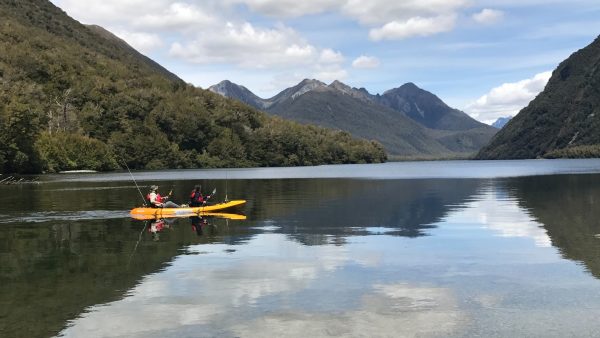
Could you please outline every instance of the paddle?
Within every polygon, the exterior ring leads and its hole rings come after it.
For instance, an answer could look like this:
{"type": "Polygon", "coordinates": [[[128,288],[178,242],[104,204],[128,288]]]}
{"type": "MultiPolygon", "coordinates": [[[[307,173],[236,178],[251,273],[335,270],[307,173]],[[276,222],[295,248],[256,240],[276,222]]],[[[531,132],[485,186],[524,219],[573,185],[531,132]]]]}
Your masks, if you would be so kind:
{"type": "Polygon", "coordinates": [[[209,199],[215,194],[216,194],[217,189],[215,188],[214,188],[210,195],[207,196],[206,199],[201,207],[200,207],[197,212],[199,216],[203,207],[209,205],[207,201],[209,199]]]}
{"type": "Polygon", "coordinates": [[[208,202],[208,198],[209,199],[215,194],[216,194],[217,189],[215,187],[212,192],[207,196],[205,198],[203,202],[202,206],[212,205],[212,203],[209,204],[208,202]]]}
{"type": "Polygon", "coordinates": [[[215,194],[216,194],[217,189],[215,187],[212,192],[206,197],[206,201],[205,201],[204,205],[209,205],[208,203],[208,199],[209,199],[215,194]]]}

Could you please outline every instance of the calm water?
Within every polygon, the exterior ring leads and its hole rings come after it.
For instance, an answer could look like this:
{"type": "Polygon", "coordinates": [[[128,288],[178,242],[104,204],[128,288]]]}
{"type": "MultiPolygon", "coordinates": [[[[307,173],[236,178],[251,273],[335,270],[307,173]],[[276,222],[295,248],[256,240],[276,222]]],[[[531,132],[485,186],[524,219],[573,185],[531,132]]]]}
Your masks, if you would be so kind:
{"type": "Polygon", "coordinates": [[[525,336],[548,337],[596,337],[600,335],[600,190],[600,160],[578,161],[422,162],[284,169],[196,170],[134,173],[145,192],[149,184],[158,184],[164,192],[172,189],[177,201],[182,201],[194,184],[201,182],[207,192],[217,187],[217,199],[247,199],[244,221],[206,219],[207,224],[180,218],[157,229],[157,223],[131,220],[127,211],[142,201],[127,173],[43,176],[42,183],[0,187],[0,337],[277,337],[355,336],[360,337],[506,337],[525,336]]]}

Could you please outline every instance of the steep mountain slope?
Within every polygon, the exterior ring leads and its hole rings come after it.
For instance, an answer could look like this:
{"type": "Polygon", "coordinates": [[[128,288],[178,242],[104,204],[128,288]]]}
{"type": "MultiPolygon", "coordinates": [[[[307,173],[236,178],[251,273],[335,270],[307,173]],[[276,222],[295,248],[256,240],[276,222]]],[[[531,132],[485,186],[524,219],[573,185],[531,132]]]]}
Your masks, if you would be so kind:
{"type": "Polygon", "coordinates": [[[107,30],[100,26],[96,25],[86,25],[89,29],[95,33],[116,44],[117,48],[127,53],[126,55],[134,57],[154,70],[163,75],[169,79],[173,81],[180,82],[184,82],[180,78],[163,67],[162,66],[146,56],[140,53],[128,44],[123,40],[107,30]]]}
{"type": "Polygon", "coordinates": [[[404,112],[407,116],[427,127],[432,129],[449,130],[466,130],[485,126],[484,124],[475,120],[459,110],[451,108],[447,105],[435,95],[418,87],[412,83],[406,83],[400,87],[386,91],[383,95],[375,97],[375,101],[383,105],[398,111],[404,112]]]}
{"type": "Polygon", "coordinates": [[[413,156],[422,155],[438,156],[449,151],[429,135],[425,128],[400,113],[388,108],[380,106],[372,102],[359,100],[334,88],[323,85],[299,95],[291,95],[285,100],[280,101],[269,110],[270,113],[289,119],[308,124],[313,124],[347,131],[354,135],[368,139],[374,138],[381,142],[389,153],[393,155],[413,156]]]}
{"type": "Polygon", "coordinates": [[[353,139],[348,134],[301,125],[269,116],[250,107],[205,90],[188,85],[159,65],[136,51],[120,39],[101,28],[85,26],[72,19],[47,0],[0,0],[0,111],[0,172],[31,172],[85,169],[105,170],[119,168],[124,161],[132,168],[183,168],[229,166],[270,166],[383,161],[386,155],[380,145],[369,141],[353,139]]]}
{"type": "Polygon", "coordinates": [[[481,159],[515,159],[545,157],[600,157],[600,87],[600,36],[588,46],[574,53],[566,60],[561,63],[553,73],[545,89],[505,127],[494,137],[490,144],[483,148],[477,157],[481,159]]]}

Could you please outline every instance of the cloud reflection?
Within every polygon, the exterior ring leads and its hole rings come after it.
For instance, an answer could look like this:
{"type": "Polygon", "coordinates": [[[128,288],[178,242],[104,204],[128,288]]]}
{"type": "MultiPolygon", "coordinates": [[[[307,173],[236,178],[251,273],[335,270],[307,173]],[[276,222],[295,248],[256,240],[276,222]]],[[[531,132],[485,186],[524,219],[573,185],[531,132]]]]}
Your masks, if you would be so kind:
{"type": "Polygon", "coordinates": [[[335,290],[319,299],[310,298],[308,305],[300,306],[294,297],[302,297],[303,292],[316,292],[327,288],[328,281],[344,286],[343,270],[355,266],[366,267],[380,265],[381,259],[367,249],[349,251],[345,246],[328,245],[318,246],[304,246],[279,234],[265,234],[254,237],[248,245],[237,246],[234,255],[223,252],[230,246],[221,244],[193,246],[190,251],[209,251],[204,255],[184,255],[177,257],[165,271],[147,276],[121,300],[91,307],[60,334],[65,337],[102,337],[179,336],[188,330],[214,335],[253,337],[278,336],[318,336],[347,334],[371,336],[374,324],[380,332],[406,332],[410,334],[446,333],[455,328],[462,315],[458,312],[456,302],[449,289],[424,287],[401,283],[397,284],[378,283],[363,285],[357,290],[342,288],[347,292],[356,296],[343,299],[335,296],[335,290]],[[311,305],[310,300],[317,303],[339,308],[339,312],[324,311],[311,305]],[[431,327],[432,322],[441,323],[431,327]],[[231,331],[222,332],[224,327],[231,331]]]}
{"type": "Polygon", "coordinates": [[[412,286],[407,284],[385,284],[374,286],[374,291],[366,294],[361,297],[359,308],[337,313],[326,313],[299,311],[291,311],[268,314],[255,320],[241,323],[233,327],[235,334],[241,337],[309,337],[342,336],[364,337],[383,336],[422,337],[438,335],[447,335],[459,328],[466,318],[457,308],[457,303],[449,289],[412,286]]]}
{"type": "Polygon", "coordinates": [[[518,200],[509,196],[500,188],[490,186],[482,190],[478,196],[464,205],[464,208],[448,215],[443,222],[466,224],[476,224],[484,228],[492,230],[497,236],[504,237],[519,237],[530,238],[534,240],[536,246],[541,247],[552,247],[552,242],[542,224],[538,222],[524,209],[518,204],[518,200]]]}

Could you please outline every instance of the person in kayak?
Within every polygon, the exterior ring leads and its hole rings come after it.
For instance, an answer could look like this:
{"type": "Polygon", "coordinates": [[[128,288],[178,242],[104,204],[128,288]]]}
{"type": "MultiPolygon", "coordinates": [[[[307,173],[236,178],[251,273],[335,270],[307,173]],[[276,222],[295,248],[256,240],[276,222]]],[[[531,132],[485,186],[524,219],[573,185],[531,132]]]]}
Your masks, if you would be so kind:
{"type": "Polygon", "coordinates": [[[193,207],[199,207],[205,205],[207,201],[211,196],[211,195],[206,196],[206,197],[202,194],[201,189],[201,185],[196,185],[191,193],[190,198],[190,206],[193,207]]]}
{"type": "Polygon", "coordinates": [[[165,200],[169,197],[162,197],[158,192],[158,186],[153,184],[150,188],[150,192],[147,196],[147,200],[149,201],[151,206],[157,208],[178,208],[181,207],[177,204],[171,201],[167,201],[165,200]]]}

